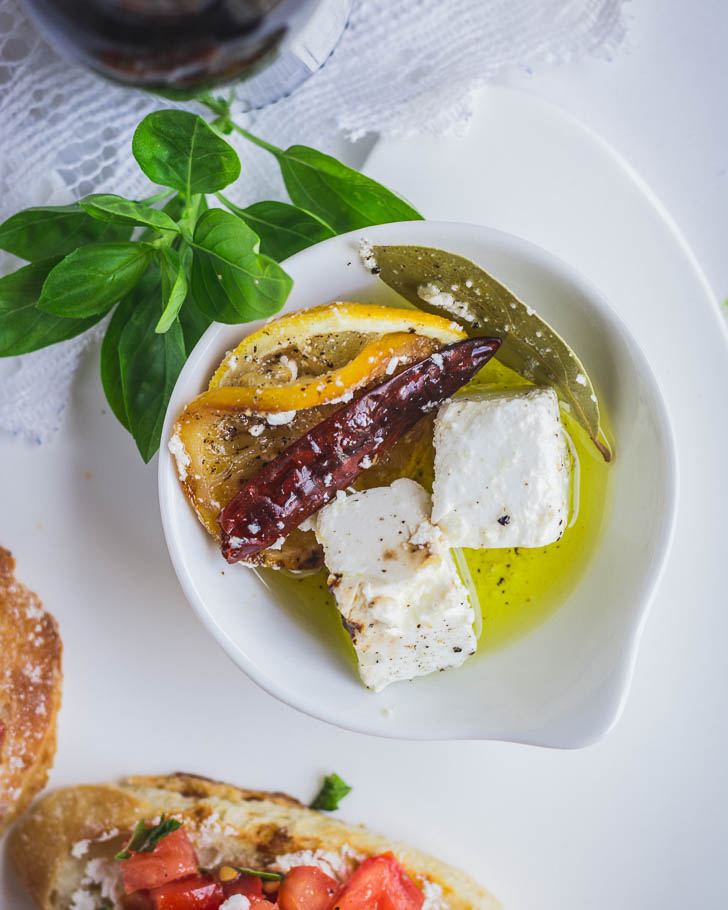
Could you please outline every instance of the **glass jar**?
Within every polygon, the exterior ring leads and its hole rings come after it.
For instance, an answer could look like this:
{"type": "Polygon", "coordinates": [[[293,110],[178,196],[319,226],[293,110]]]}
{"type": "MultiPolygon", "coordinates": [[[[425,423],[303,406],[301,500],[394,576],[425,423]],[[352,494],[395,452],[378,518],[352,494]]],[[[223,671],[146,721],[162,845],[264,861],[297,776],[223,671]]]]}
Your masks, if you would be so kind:
{"type": "Polygon", "coordinates": [[[347,23],[351,0],[23,0],[24,5],[44,35],[59,51],[113,81],[177,98],[185,98],[223,83],[240,83],[235,96],[248,108],[258,108],[286,96],[322,65],[335,47],[347,23]]]}

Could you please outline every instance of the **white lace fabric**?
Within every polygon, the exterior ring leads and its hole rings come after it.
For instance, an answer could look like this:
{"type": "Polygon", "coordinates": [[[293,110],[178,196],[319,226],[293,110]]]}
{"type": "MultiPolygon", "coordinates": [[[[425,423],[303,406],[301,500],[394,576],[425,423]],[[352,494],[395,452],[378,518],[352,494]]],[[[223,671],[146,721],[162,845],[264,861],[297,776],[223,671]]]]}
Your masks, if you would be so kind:
{"type": "MultiPolygon", "coordinates": [[[[349,25],[326,65],[289,97],[253,114],[236,113],[236,119],[276,145],[308,144],[326,151],[338,130],[355,139],[372,132],[387,135],[463,133],[466,129],[477,90],[508,67],[577,61],[587,55],[610,57],[622,43],[626,33],[625,0],[355,0],[349,25]]],[[[151,110],[175,105],[164,99],[116,86],[61,58],[39,35],[15,0],[0,0],[0,221],[30,205],[64,203],[99,190],[138,198],[152,191],[131,154],[131,138],[137,123],[151,110]]],[[[97,328],[81,337],[23,357],[0,360],[0,429],[44,442],[58,429],[81,352],[101,331],[97,328]]],[[[225,192],[242,205],[266,198],[286,198],[274,160],[241,140],[232,139],[243,159],[243,176],[225,192]]],[[[0,252],[0,275],[18,266],[18,262],[0,252]]]]}

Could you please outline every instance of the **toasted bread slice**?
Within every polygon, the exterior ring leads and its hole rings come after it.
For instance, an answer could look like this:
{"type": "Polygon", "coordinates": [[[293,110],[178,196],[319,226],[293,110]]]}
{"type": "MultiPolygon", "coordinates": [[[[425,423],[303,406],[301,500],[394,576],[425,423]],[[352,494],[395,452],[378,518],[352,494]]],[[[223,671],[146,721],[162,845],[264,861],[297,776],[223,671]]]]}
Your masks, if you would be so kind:
{"type": "Polygon", "coordinates": [[[44,611],[38,597],[14,578],[15,561],[7,550],[0,548],[0,832],[25,809],[35,795],[45,784],[56,751],[56,720],[61,700],[61,642],[55,619],[44,611]]]}
{"type": "Polygon", "coordinates": [[[426,910],[496,910],[500,905],[496,899],[464,873],[411,848],[309,809],[286,794],[246,790],[184,773],[168,776],[128,778],[117,785],[86,786],[58,791],[43,799],[12,832],[9,846],[11,862],[41,910],[68,910],[72,907],[119,906],[122,894],[119,866],[112,858],[128,839],[138,819],[155,820],[163,813],[182,821],[203,866],[224,864],[285,872],[292,865],[319,864],[330,874],[344,878],[363,858],[391,850],[427,896],[426,910]]]}

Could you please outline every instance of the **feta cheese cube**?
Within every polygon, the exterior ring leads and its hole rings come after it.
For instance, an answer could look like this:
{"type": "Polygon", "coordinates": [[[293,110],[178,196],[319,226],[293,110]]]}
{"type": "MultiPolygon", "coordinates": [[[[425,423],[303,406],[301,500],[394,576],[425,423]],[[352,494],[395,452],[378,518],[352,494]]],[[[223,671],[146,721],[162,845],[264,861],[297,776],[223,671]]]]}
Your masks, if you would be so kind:
{"type": "Polygon", "coordinates": [[[376,692],[393,682],[460,665],[475,651],[476,641],[473,630],[473,609],[441,531],[430,523],[430,496],[418,483],[404,478],[394,481],[391,486],[371,489],[334,500],[319,512],[314,528],[325,553],[325,562],[330,574],[329,583],[357,654],[361,679],[376,692]]]}
{"type": "Polygon", "coordinates": [[[545,546],[559,539],[568,524],[570,484],[570,458],[560,417],[557,397],[553,389],[530,389],[504,393],[496,393],[454,398],[439,409],[434,428],[435,460],[432,521],[442,529],[450,546],[484,548],[545,546]]]}

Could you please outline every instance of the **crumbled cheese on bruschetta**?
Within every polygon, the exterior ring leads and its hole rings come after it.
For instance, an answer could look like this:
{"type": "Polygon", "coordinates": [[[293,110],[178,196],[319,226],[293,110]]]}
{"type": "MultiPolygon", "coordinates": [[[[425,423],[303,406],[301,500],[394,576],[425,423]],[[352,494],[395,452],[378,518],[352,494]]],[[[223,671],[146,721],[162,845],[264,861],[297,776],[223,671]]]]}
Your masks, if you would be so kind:
{"type": "Polygon", "coordinates": [[[421,910],[448,910],[448,904],[444,899],[443,890],[440,885],[431,881],[424,879],[422,883],[422,889],[425,899],[423,904],[421,910]]]}
{"type": "Polygon", "coordinates": [[[285,874],[294,867],[304,865],[315,866],[329,876],[342,882],[349,878],[358,866],[366,857],[345,843],[338,851],[320,849],[312,850],[303,850],[282,855],[277,857],[274,866],[276,870],[285,874]]]}
{"type": "Polygon", "coordinates": [[[241,894],[237,894],[230,897],[220,906],[219,910],[250,910],[251,905],[249,899],[245,896],[241,894]]]}

